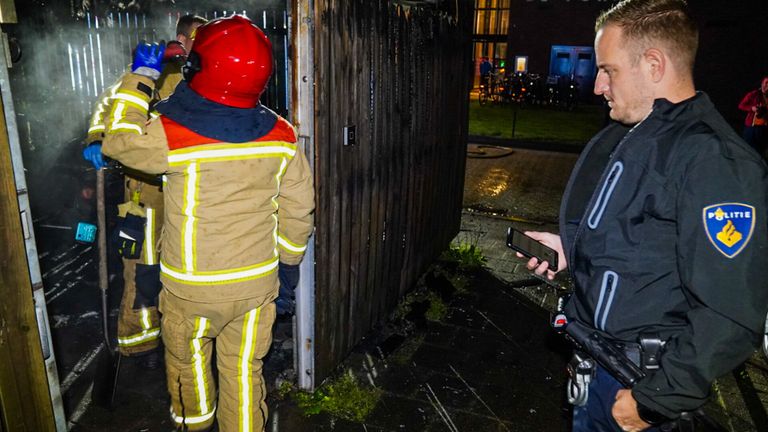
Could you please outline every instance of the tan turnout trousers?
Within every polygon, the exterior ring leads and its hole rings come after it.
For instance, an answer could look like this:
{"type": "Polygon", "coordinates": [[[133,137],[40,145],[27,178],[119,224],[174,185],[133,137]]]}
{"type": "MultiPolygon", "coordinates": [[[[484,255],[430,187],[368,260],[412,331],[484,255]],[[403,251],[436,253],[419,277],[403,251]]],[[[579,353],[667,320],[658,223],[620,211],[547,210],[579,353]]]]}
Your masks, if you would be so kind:
{"type": "Polygon", "coordinates": [[[145,237],[140,259],[133,259],[123,258],[123,264],[124,288],[118,320],[118,346],[121,354],[128,356],[142,354],[157,348],[160,342],[160,318],[158,312],[156,299],[145,299],[141,294],[137,294],[137,286],[136,282],[137,270],[140,275],[148,271],[150,266],[157,266],[159,262],[157,249],[162,229],[164,211],[163,196],[159,186],[155,186],[135,179],[125,175],[125,201],[138,200],[146,212],[147,219],[145,227],[145,237]]]}
{"type": "Polygon", "coordinates": [[[274,296],[216,303],[202,303],[185,300],[163,289],[160,295],[160,305],[168,387],[171,398],[171,414],[177,426],[185,426],[188,431],[203,431],[212,425],[215,417],[221,432],[260,432],[264,430],[268,414],[265,401],[266,391],[262,376],[262,359],[268,352],[272,339],[271,329],[275,319],[274,296]],[[214,378],[211,362],[214,346],[216,350],[216,366],[219,374],[214,378]],[[218,392],[216,386],[217,381],[220,388],[218,392]]]}

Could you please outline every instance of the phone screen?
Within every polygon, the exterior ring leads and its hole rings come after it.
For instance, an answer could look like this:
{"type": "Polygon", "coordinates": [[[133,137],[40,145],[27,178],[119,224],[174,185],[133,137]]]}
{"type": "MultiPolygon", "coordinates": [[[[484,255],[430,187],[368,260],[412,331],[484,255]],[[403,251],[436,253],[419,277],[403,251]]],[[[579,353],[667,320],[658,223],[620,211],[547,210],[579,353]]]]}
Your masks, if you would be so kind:
{"type": "Polygon", "coordinates": [[[539,262],[547,261],[551,270],[556,271],[558,267],[558,255],[556,251],[544,245],[538,241],[526,235],[520,231],[510,227],[507,233],[507,246],[529,258],[533,257],[537,258],[539,262]]]}

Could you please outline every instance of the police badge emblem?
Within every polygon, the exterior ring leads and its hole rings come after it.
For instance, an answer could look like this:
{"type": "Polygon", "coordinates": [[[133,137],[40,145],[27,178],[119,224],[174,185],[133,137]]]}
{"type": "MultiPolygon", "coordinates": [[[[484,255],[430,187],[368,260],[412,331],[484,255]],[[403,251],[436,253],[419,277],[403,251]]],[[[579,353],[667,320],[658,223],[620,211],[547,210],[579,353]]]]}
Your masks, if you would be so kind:
{"type": "Polygon", "coordinates": [[[722,203],[708,206],[703,209],[703,221],[707,236],[716,249],[728,258],[732,258],[741,252],[751,239],[755,224],[755,207],[746,204],[736,203],[722,203]]]}

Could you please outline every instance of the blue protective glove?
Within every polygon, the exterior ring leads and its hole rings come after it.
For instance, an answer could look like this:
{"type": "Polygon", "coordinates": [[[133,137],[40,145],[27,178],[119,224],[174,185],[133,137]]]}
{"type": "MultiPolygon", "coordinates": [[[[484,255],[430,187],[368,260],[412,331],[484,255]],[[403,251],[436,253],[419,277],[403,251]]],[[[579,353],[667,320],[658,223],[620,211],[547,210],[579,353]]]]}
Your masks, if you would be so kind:
{"type": "Polygon", "coordinates": [[[98,170],[107,166],[101,151],[102,146],[100,141],[95,141],[83,149],[82,154],[84,159],[88,161],[98,170]]]}
{"type": "Polygon", "coordinates": [[[135,50],[132,66],[132,72],[140,75],[146,76],[154,80],[158,79],[162,70],[163,66],[162,62],[165,49],[165,43],[157,43],[149,44],[145,42],[140,42],[137,46],[135,50]]]}

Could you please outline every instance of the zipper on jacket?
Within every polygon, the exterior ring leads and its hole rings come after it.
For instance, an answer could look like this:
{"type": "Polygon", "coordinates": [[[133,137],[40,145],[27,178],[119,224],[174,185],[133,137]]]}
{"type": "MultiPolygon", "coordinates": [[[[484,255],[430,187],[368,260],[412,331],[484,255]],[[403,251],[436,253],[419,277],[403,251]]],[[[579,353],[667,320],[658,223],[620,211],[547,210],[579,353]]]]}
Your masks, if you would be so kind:
{"type": "MultiPolygon", "coordinates": [[[[653,107],[646,117],[633,127],[627,133],[611,152],[609,157],[608,166],[613,166],[614,159],[615,155],[619,153],[620,148],[624,145],[633,134],[653,113],[653,107]]],[[[575,250],[578,239],[583,231],[586,224],[582,219],[574,235],[572,244],[570,249],[568,252],[568,263],[573,263],[575,250]]],[[[594,193],[587,208],[588,209],[593,208],[597,199],[594,193]]],[[[601,180],[598,184],[606,182],[606,179],[610,170],[606,169],[602,175],[601,180]]]]}
{"type": "Polygon", "coordinates": [[[600,294],[595,310],[594,321],[594,327],[601,330],[605,331],[605,324],[611,308],[618,284],[619,278],[615,272],[611,271],[606,271],[603,275],[600,294]]]}
{"type": "Polygon", "coordinates": [[[607,179],[603,185],[587,221],[589,228],[593,230],[597,228],[618,181],[623,173],[623,163],[620,161],[616,161],[611,168],[607,179]]]}

